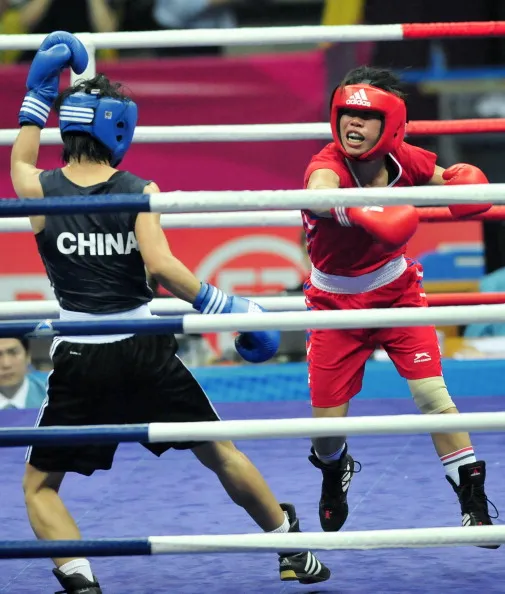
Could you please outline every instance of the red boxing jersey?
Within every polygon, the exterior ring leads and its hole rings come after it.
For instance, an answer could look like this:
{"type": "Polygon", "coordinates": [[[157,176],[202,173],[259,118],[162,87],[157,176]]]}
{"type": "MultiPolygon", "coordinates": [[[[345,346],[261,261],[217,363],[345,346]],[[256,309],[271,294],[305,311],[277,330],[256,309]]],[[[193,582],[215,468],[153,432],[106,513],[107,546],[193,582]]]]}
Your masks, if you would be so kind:
{"type": "MultiPolygon", "coordinates": [[[[342,227],[332,218],[318,217],[308,210],[302,210],[302,218],[307,240],[307,248],[311,262],[319,271],[329,274],[355,277],[371,272],[381,267],[389,261],[405,253],[406,245],[391,252],[384,246],[380,244],[368,233],[360,227],[342,227]]],[[[434,175],[437,155],[421,148],[403,142],[397,150],[388,155],[397,171],[396,178],[388,185],[398,187],[426,185],[434,175]]],[[[331,169],[340,177],[340,188],[360,187],[352,171],[352,163],[337,151],[334,144],[330,143],[312,158],[305,173],[304,185],[306,189],[311,174],[318,169],[331,169]]]]}

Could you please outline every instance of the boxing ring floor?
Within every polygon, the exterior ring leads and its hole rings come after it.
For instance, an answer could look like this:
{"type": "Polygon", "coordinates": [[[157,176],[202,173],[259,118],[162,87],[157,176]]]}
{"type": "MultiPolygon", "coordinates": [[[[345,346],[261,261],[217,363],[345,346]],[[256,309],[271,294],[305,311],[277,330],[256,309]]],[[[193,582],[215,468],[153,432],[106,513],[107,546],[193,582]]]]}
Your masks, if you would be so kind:
{"type": "MultiPolygon", "coordinates": [[[[473,547],[398,549],[371,551],[321,551],[318,556],[332,569],[330,581],[311,586],[279,582],[277,557],[269,553],[243,554],[173,555],[92,559],[92,564],[105,593],[173,594],[220,594],[304,592],[342,594],[429,594],[456,588],[460,594],[503,593],[504,547],[494,551],[473,547]]],[[[79,523],[84,538],[258,532],[256,527],[243,510],[231,503],[213,474],[200,466],[190,452],[167,452],[160,461],[137,444],[121,444],[112,471],[95,473],[91,479],[70,474],[62,486],[62,495],[79,523]]],[[[353,436],[350,451],[363,465],[363,471],[355,477],[350,490],[350,515],[345,529],[356,530],[405,528],[460,525],[459,503],[444,476],[428,435],[353,436]]],[[[309,439],[243,441],[238,445],[258,466],[280,500],[294,502],[304,531],[320,531],[317,508],[321,475],[308,462],[309,439]]],[[[2,539],[32,538],[32,533],[25,514],[21,484],[25,448],[0,449],[2,476],[0,519],[2,539]]],[[[0,591],[12,594],[40,594],[57,590],[50,560],[11,560],[0,560],[0,591]]],[[[489,434],[477,433],[472,436],[477,456],[487,461],[487,494],[505,516],[505,467],[501,460],[505,447],[505,432],[489,434]]],[[[222,419],[308,417],[308,404],[302,402],[217,404],[222,419]]],[[[351,408],[354,415],[404,414],[416,412],[410,399],[355,400],[351,408]]],[[[461,412],[504,410],[505,397],[456,399],[461,412]]],[[[33,424],[37,411],[1,411],[1,426],[25,426],[33,424]]]]}

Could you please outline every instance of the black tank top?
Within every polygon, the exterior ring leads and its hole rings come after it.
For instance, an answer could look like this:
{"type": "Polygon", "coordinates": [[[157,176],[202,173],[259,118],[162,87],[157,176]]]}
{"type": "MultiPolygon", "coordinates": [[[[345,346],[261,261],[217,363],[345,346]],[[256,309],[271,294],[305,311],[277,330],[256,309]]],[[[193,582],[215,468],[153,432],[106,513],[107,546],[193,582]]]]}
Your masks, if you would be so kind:
{"type": "MultiPolygon", "coordinates": [[[[45,216],[45,229],[35,236],[39,252],[59,304],[64,310],[95,314],[113,314],[133,309],[152,300],[152,292],[147,283],[145,268],[134,232],[137,213],[118,213],[61,215],[45,216]]],[[[65,177],[60,168],[42,172],[39,177],[44,195],[53,197],[66,196],[141,193],[149,182],[125,171],[117,172],[106,182],[87,187],[77,186],[65,177]]]]}

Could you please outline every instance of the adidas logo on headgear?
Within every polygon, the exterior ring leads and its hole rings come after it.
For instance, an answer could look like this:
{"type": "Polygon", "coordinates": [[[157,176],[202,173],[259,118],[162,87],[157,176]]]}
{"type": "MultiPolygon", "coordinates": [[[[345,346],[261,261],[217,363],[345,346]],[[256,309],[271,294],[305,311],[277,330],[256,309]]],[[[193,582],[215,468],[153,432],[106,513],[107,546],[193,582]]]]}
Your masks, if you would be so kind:
{"type": "Polygon", "coordinates": [[[360,89],[359,91],[353,94],[350,98],[346,100],[346,105],[359,105],[367,107],[371,107],[371,103],[368,99],[364,89],[360,89]]]}

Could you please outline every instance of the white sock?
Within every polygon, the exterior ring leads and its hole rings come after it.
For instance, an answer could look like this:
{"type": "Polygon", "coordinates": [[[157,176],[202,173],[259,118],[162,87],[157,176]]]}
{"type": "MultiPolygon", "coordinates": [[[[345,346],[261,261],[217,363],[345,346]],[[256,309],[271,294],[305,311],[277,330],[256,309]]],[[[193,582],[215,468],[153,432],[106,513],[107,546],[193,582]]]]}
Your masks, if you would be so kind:
{"type": "Polygon", "coordinates": [[[60,571],[67,575],[78,573],[86,577],[89,581],[94,582],[94,578],[89,561],[86,559],[76,559],[59,567],[60,571]]]}
{"type": "Polygon", "coordinates": [[[337,450],[331,454],[321,454],[316,451],[316,455],[319,460],[324,464],[330,464],[333,462],[340,460],[344,451],[346,446],[346,441],[338,450],[337,450]]]}
{"type": "Polygon", "coordinates": [[[470,446],[440,457],[442,463],[446,474],[449,477],[459,486],[460,482],[459,471],[459,467],[463,465],[475,463],[476,459],[473,448],[474,447],[470,446]]]}
{"type": "Polygon", "coordinates": [[[290,524],[288,516],[286,512],[284,512],[285,516],[285,518],[283,524],[276,529],[272,531],[269,532],[271,533],[288,533],[290,528],[290,524]]]}

